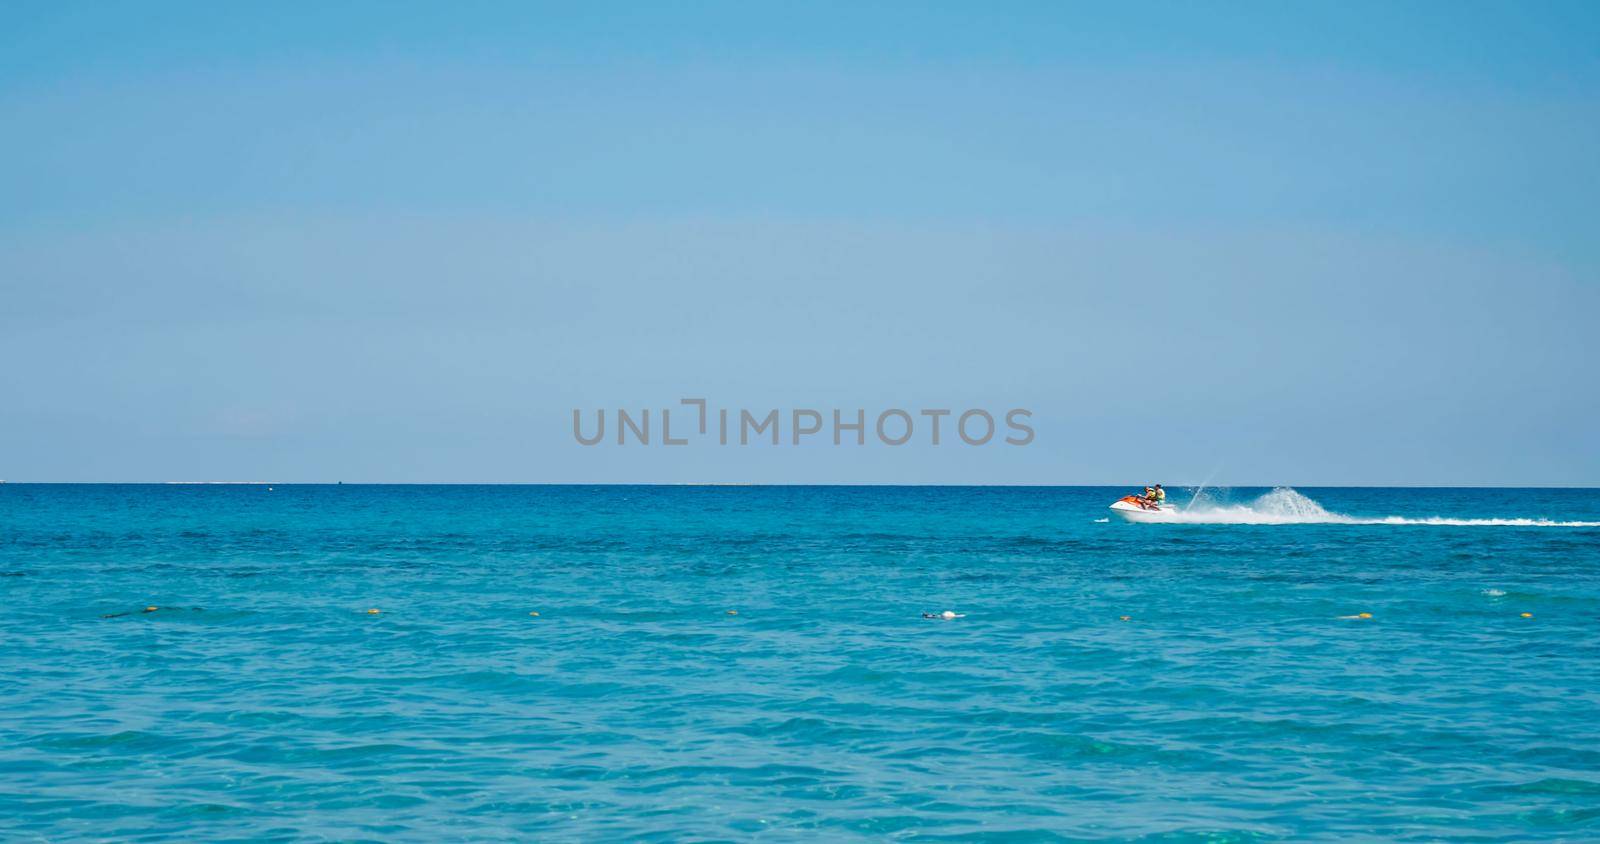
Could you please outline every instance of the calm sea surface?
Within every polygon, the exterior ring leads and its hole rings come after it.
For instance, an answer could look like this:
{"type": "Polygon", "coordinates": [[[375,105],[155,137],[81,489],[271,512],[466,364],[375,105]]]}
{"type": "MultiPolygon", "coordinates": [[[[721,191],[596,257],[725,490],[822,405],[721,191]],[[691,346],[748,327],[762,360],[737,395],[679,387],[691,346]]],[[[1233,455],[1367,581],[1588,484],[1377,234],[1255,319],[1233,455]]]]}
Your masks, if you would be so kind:
{"type": "Polygon", "coordinates": [[[1600,490],[1233,489],[1203,496],[1181,525],[1104,521],[1121,490],[1077,488],[70,486],[1,484],[0,502],[0,840],[593,840],[1079,839],[1600,839],[1600,490]]]}

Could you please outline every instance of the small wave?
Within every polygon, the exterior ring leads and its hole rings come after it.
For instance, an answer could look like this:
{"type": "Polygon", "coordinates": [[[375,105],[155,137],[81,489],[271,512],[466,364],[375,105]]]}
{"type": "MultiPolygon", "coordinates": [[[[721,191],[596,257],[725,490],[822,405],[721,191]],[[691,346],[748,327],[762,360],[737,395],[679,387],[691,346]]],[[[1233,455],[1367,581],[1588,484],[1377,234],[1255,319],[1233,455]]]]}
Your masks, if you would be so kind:
{"type": "Polygon", "coordinates": [[[1377,518],[1357,517],[1329,511],[1312,499],[1291,488],[1275,489],[1246,505],[1218,505],[1200,501],[1161,521],[1196,524],[1276,525],[1293,524],[1396,525],[1436,526],[1542,527],[1600,528],[1600,521],[1559,521],[1546,518],[1471,518],[1386,516],[1377,518]]]}

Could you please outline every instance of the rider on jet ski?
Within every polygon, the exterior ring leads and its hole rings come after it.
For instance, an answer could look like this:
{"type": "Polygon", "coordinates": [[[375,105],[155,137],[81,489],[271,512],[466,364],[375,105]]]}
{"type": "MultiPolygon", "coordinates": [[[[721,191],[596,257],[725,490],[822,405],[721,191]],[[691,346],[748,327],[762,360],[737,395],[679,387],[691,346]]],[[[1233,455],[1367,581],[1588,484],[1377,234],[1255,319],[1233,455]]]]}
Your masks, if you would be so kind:
{"type": "Polygon", "coordinates": [[[1142,500],[1142,504],[1150,509],[1157,509],[1164,504],[1166,498],[1166,494],[1161,484],[1156,484],[1153,488],[1146,486],[1142,500]]]}

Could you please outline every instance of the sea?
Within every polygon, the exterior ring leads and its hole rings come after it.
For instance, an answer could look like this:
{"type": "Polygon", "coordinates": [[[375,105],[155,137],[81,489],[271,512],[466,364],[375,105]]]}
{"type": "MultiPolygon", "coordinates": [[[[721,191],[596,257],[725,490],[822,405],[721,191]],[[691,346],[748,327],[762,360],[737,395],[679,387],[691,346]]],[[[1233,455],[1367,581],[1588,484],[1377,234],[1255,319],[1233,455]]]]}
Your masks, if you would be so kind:
{"type": "Polygon", "coordinates": [[[823,841],[908,839],[937,841],[1600,840],[1600,489],[1171,489],[1183,512],[1173,523],[1122,523],[1106,506],[1131,489],[1068,487],[890,487],[194,485],[0,485],[0,841],[823,841]]]}

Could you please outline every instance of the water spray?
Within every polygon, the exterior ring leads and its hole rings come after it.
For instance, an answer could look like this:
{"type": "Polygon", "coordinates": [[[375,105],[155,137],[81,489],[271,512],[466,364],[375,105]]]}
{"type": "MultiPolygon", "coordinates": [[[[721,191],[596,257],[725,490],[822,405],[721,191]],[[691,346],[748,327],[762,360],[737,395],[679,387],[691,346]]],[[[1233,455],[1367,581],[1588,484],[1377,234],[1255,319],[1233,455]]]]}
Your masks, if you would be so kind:
{"type": "Polygon", "coordinates": [[[1185,506],[1186,511],[1192,508],[1200,495],[1209,484],[1210,481],[1220,469],[1220,461],[1208,474],[1197,489],[1191,498],[1190,504],[1185,506]]]}

